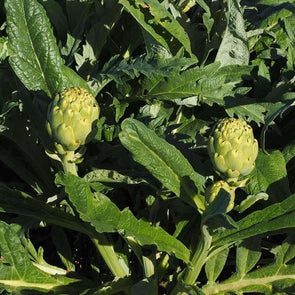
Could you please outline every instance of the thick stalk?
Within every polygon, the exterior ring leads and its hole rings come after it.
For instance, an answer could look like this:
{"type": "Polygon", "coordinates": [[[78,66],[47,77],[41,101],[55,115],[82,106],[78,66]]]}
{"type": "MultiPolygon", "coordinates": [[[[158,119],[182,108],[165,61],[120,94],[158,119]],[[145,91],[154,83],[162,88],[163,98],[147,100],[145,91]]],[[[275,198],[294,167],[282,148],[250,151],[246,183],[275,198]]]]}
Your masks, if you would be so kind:
{"type": "Polygon", "coordinates": [[[193,190],[190,184],[186,182],[183,182],[182,185],[182,187],[184,191],[189,197],[189,202],[196,205],[199,212],[202,214],[205,209],[204,201],[204,197],[200,194],[193,190]],[[192,201],[194,202],[191,202],[192,201]]]}
{"type": "Polygon", "coordinates": [[[162,279],[162,278],[166,272],[169,266],[169,256],[170,255],[166,254],[161,258],[161,260],[158,267],[158,276],[159,280],[162,279]]]}
{"type": "Polygon", "coordinates": [[[184,283],[189,285],[194,284],[198,277],[201,270],[207,259],[208,252],[211,244],[211,239],[207,239],[202,235],[197,247],[197,248],[192,258],[191,265],[184,274],[184,275],[183,279],[184,283]]]}
{"type": "Polygon", "coordinates": [[[143,268],[145,278],[147,278],[151,277],[155,275],[155,253],[153,253],[149,256],[144,256],[142,250],[142,248],[136,241],[133,237],[127,237],[126,240],[131,248],[134,252],[143,268]]]}
{"type": "Polygon", "coordinates": [[[115,252],[113,247],[106,235],[100,233],[99,238],[100,239],[92,238],[92,241],[100,253],[103,258],[105,262],[108,266],[113,275],[120,278],[123,278],[129,275],[129,269],[122,258],[121,261],[115,252]]]}
{"type": "Polygon", "coordinates": [[[61,155],[61,159],[63,167],[65,173],[70,173],[75,175],[78,176],[77,174],[77,170],[76,165],[73,161],[74,159],[74,151],[67,151],[62,157],[61,155]]]}
{"type": "Polygon", "coordinates": [[[183,284],[188,285],[193,285],[196,281],[200,273],[202,268],[207,260],[207,258],[209,250],[211,243],[211,238],[207,237],[203,233],[192,258],[190,263],[184,271],[179,281],[173,290],[171,294],[172,295],[187,295],[187,293],[180,290],[184,289],[182,287],[183,284]]]}

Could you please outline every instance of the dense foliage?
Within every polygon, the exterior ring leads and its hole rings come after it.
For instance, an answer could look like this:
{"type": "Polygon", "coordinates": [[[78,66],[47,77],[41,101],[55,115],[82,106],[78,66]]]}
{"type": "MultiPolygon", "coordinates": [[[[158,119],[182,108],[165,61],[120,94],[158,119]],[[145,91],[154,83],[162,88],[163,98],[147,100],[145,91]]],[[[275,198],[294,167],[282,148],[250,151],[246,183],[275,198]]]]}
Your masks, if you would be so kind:
{"type": "MultiPolygon", "coordinates": [[[[65,0],[3,0],[0,4],[0,294],[129,294],[133,295],[236,294],[295,294],[295,188],[294,184],[295,128],[295,2],[280,0],[65,0]],[[211,162],[207,148],[212,129],[219,120],[231,117],[245,121],[253,131],[259,147],[254,169],[234,179],[225,178],[211,162]],[[67,88],[80,89],[95,97],[100,115],[91,118],[95,133],[87,140],[85,135],[68,157],[66,142],[71,142],[68,135],[61,151],[55,142],[64,137],[62,131],[52,137],[52,129],[63,124],[64,116],[56,124],[49,110],[55,97],[67,88]]],[[[83,131],[79,122],[87,117],[85,111],[71,126],[71,119],[66,122],[77,139],[83,131]]],[[[237,161],[245,161],[244,155],[257,154],[255,148],[249,152],[240,152],[237,161]]],[[[229,142],[238,149],[232,136],[229,142]]]]}

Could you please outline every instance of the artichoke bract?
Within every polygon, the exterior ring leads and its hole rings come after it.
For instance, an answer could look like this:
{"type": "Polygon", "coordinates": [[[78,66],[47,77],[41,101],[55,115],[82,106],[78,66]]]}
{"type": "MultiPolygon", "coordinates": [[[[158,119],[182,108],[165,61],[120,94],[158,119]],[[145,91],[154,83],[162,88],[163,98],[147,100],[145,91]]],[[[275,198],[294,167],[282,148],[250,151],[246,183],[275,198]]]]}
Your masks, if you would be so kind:
{"type": "Polygon", "coordinates": [[[218,194],[221,189],[222,189],[229,193],[230,195],[230,200],[229,204],[226,209],[226,212],[229,212],[234,207],[235,193],[235,188],[230,187],[228,183],[222,180],[221,180],[214,183],[208,187],[207,188],[205,191],[205,196],[206,206],[207,206],[214,201],[218,194]]]}
{"type": "Polygon", "coordinates": [[[94,136],[96,132],[95,124],[98,118],[100,110],[95,98],[86,89],[78,87],[75,87],[64,90],[57,94],[49,106],[47,117],[47,128],[48,132],[53,139],[58,153],[62,153],[68,151],[74,151],[89,142],[94,136]]]}
{"type": "Polygon", "coordinates": [[[251,126],[241,119],[230,118],[226,118],[218,121],[209,138],[208,149],[210,158],[216,172],[224,178],[228,180],[236,180],[241,176],[245,176],[251,173],[255,166],[255,162],[258,152],[258,143],[254,136],[251,126]]]}

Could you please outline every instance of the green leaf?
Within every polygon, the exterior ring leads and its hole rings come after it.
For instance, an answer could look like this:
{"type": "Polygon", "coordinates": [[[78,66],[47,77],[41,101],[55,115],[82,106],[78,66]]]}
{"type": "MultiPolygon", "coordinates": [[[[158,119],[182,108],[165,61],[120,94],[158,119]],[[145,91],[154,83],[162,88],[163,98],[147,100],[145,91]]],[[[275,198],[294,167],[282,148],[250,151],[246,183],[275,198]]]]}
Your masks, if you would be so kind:
{"type": "Polygon", "coordinates": [[[63,11],[62,6],[55,0],[48,1],[46,0],[42,0],[41,3],[44,7],[49,18],[55,29],[55,31],[58,35],[59,39],[63,40],[67,38],[68,24],[67,17],[63,11]]]}
{"type": "Polygon", "coordinates": [[[35,0],[6,0],[5,3],[7,18],[7,32],[12,53],[9,60],[12,67],[15,72],[24,85],[30,90],[42,90],[50,96],[61,90],[61,70],[62,62],[51,27],[43,7],[35,0]]]}
{"type": "Polygon", "coordinates": [[[13,225],[9,225],[1,221],[0,222],[0,251],[1,255],[0,268],[0,285],[13,292],[17,292],[17,290],[25,289],[44,290],[52,290],[60,286],[69,284],[78,280],[76,280],[61,276],[52,276],[40,270],[31,263],[28,253],[23,247],[20,240],[17,235],[16,231],[13,229],[13,225]]]}
{"type": "Polygon", "coordinates": [[[85,295],[116,295],[122,293],[130,294],[132,286],[135,282],[129,277],[125,277],[127,278],[116,278],[112,281],[107,282],[98,286],[96,286],[93,288],[89,288],[89,286],[88,285],[87,291],[89,292],[85,292],[85,295]]]}
{"type": "Polygon", "coordinates": [[[146,278],[142,280],[133,285],[130,291],[130,295],[157,295],[158,293],[158,287],[156,284],[155,280],[150,278],[146,278]]]}
{"type": "Polygon", "coordinates": [[[87,234],[91,237],[96,237],[97,239],[97,234],[93,228],[84,224],[78,219],[71,215],[51,206],[20,191],[11,189],[4,185],[0,183],[0,211],[3,212],[17,214],[21,216],[25,216],[40,221],[44,221],[48,223],[53,224],[87,234]]]}
{"type": "Polygon", "coordinates": [[[261,257],[260,244],[260,238],[254,237],[255,238],[250,238],[245,240],[242,242],[237,246],[236,259],[236,272],[242,277],[252,269],[256,264],[260,258],[261,257]]]}
{"type": "Polygon", "coordinates": [[[263,105],[264,104],[259,104],[256,100],[248,97],[241,97],[237,96],[239,97],[235,97],[227,99],[226,100],[226,111],[230,117],[234,117],[234,115],[241,119],[249,122],[252,121],[256,122],[259,125],[264,122],[265,115],[266,109],[263,105]]]}
{"type": "Polygon", "coordinates": [[[165,30],[172,36],[182,44],[186,51],[192,56],[190,40],[187,33],[178,21],[173,16],[159,1],[155,0],[150,0],[147,5],[143,3],[139,0],[128,1],[124,0],[118,0],[124,7],[137,21],[149,34],[163,46],[167,49],[171,49],[169,45],[163,36],[165,34],[158,34],[157,31],[159,30],[158,26],[162,27],[165,30]],[[149,21],[147,22],[147,18],[149,21]]]}
{"type": "Polygon", "coordinates": [[[182,155],[180,151],[163,139],[157,136],[155,132],[149,129],[142,123],[134,119],[125,119],[122,124],[122,131],[119,136],[122,143],[133,155],[135,160],[149,170],[152,175],[156,178],[167,188],[178,196],[183,197],[185,201],[195,206],[192,200],[195,202],[200,210],[204,210],[204,203],[203,196],[200,195],[203,189],[204,178],[200,175],[196,173],[186,158],[182,155]]]}
{"type": "Polygon", "coordinates": [[[287,237],[283,244],[272,250],[275,255],[275,259],[272,263],[254,270],[249,273],[247,273],[257,262],[261,254],[259,248],[253,239],[247,241],[247,247],[245,243],[241,244],[247,248],[241,248],[237,254],[238,272],[230,277],[230,278],[216,285],[206,287],[205,285],[204,290],[205,294],[227,294],[233,292],[240,292],[237,294],[252,293],[262,293],[267,295],[278,294],[294,294],[295,272],[295,263],[288,263],[294,256],[294,235],[287,237]]]}
{"type": "MultiPolygon", "coordinates": [[[[273,6],[274,4],[273,0],[259,0],[258,4],[259,3],[261,5],[266,5],[273,6]]],[[[294,1],[295,0],[291,0],[287,2],[284,0],[278,0],[274,3],[278,5],[281,4],[293,3],[294,1]]],[[[273,9],[274,11],[276,10],[274,9],[273,9]]]]}
{"type": "Polygon", "coordinates": [[[88,90],[89,92],[93,93],[93,92],[90,88],[85,80],[81,77],[75,71],[68,67],[64,65],[61,67],[62,79],[62,88],[68,88],[76,86],[78,86],[88,90]]]}
{"type": "Polygon", "coordinates": [[[275,293],[272,291],[277,290],[284,291],[285,288],[288,291],[294,291],[295,273],[295,265],[285,265],[281,267],[277,267],[277,263],[269,266],[263,267],[246,275],[241,279],[240,277],[234,276],[227,280],[217,285],[211,286],[205,286],[203,290],[205,294],[228,294],[232,292],[245,292],[245,294],[264,294],[268,295],[277,294],[293,294],[291,293],[275,293]]]}
{"type": "Polygon", "coordinates": [[[252,206],[252,205],[261,200],[268,200],[269,197],[268,194],[264,193],[259,193],[255,195],[249,195],[243,200],[242,201],[239,205],[235,206],[235,210],[236,210],[240,213],[244,212],[246,210],[252,206]]]}
{"type": "Polygon", "coordinates": [[[253,195],[257,194],[261,192],[266,192],[269,196],[269,201],[272,202],[283,200],[287,196],[290,194],[289,186],[287,176],[286,164],[283,155],[280,151],[276,150],[269,153],[271,154],[266,154],[260,151],[256,160],[256,166],[251,176],[249,184],[247,187],[248,192],[253,195]]]}
{"type": "Polygon", "coordinates": [[[227,0],[228,5],[227,26],[220,47],[219,47],[215,61],[220,61],[222,66],[226,65],[239,64],[249,64],[249,56],[248,41],[244,25],[243,13],[238,0],[227,0]]]}
{"type": "Polygon", "coordinates": [[[87,173],[84,177],[84,179],[88,182],[93,182],[114,183],[121,183],[129,185],[135,184],[139,184],[144,183],[148,185],[148,183],[146,180],[138,178],[135,179],[127,175],[124,175],[114,170],[98,169],[97,169],[87,173]]]}
{"type": "Polygon", "coordinates": [[[55,226],[53,226],[51,232],[52,239],[58,254],[64,266],[66,267],[67,271],[75,271],[75,266],[73,262],[73,258],[72,253],[71,246],[65,233],[63,229],[59,227],[55,226]]]}
{"type": "Polygon", "coordinates": [[[67,174],[62,178],[62,182],[65,186],[65,190],[69,194],[69,198],[80,215],[81,219],[92,224],[99,233],[108,232],[117,232],[124,237],[132,237],[141,245],[149,245],[153,244],[157,246],[159,251],[165,251],[169,253],[174,253],[176,257],[186,262],[189,262],[190,251],[179,241],[170,235],[160,227],[153,227],[150,223],[140,219],[137,219],[128,208],[120,211],[116,205],[110,201],[110,199],[99,193],[92,194],[90,187],[90,184],[84,180],[71,174],[67,174]]]}
{"type": "Polygon", "coordinates": [[[237,228],[227,229],[215,232],[213,235],[213,240],[212,245],[214,245],[214,249],[228,244],[229,245],[237,241],[245,239],[250,237],[268,233],[278,230],[284,230],[295,227],[295,193],[282,202],[271,205],[262,210],[258,210],[253,212],[237,222],[237,228]]]}
{"type": "Polygon", "coordinates": [[[229,251],[229,248],[226,248],[224,249],[215,255],[211,257],[210,258],[205,265],[205,270],[208,281],[209,285],[210,284],[214,283],[220,274],[223,269],[227,259],[229,251]]]}
{"type": "MultiPolygon", "coordinates": [[[[43,146],[37,144],[38,138],[41,138],[40,133],[37,135],[33,125],[35,122],[41,130],[40,125],[43,121],[34,120],[41,112],[38,108],[39,113],[35,112],[36,108],[33,107],[32,100],[28,98],[29,104],[24,103],[17,109],[12,102],[6,106],[6,115],[3,116],[5,120],[4,123],[5,130],[1,131],[0,144],[0,160],[4,162],[9,167],[25,182],[28,184],[38,192],[42,191],[46,194],[51,195],[56,189],[56,188],[53,182],[54,178],[52,174],[49,159],[45,156],[43,146]]],[[[19,93],[16,93],[16,98],[21,97],[19,93]]],[[[25,100],[24,95],[21,99],[25,100]]]]}
{"type": "MultiPolygon", "coordinates": [[[[194,284],[186,284],[183,280],[179,279],[176,291],[172,293],[184,295],[190,294],[188,295],[206,295],[201,288],[200,288],[194,284]]],[[[175,291],[174,289],[173,291],[175,291]]]]}
{"type": "MultiPolygon", "coordinates": [[[[282,102],[280,101],[272,105],[266,116],[265,121],[265,123],[261,132],[261,145],[263,150],[265,150],[265,135],[268,128],[274,121],[278,116],[282,116],[284,112],[288,110],[290,108],[295,105],[294,92],[287,92],[287,88],[282,94],[274,92],[274,95],[283,96],[284,101],[282,102]]],[[[268,99],[276,99],[276,96],[272,96],[272,91],[270,93],[271,95],[267,95],[268,99]]],[[[292,84],[295,82],[295,78],[294,76],[294,80],[289,80],[289,83],[292,84]]],[[[277,88],[279,90],[280,86],[284,87],[284,83],[277,88]]]]}
{"type": "MultiPolygon", "coordinates": [[[[83,47],[83,51],[81,57],[82,63],[79,67],[88,62],[90,65],[94,65],[98,60],[100,54],[113,28],[116,24],[120,17],[122,11],[122,7],[117,0],[108,0],[107,2],[103,2],[99,3],[101,1],[96,1],[96,12],[95,17],[96,21],[92,24],[90,29],[86,36],[86,43],[83,47]]],[[[78,54],[76,52],[75,56],[78,54]]]]}
{"type": "Polygon", "coordinates": [[[164,37],[157,33],[155,29],[149,23],[145,21],[147,11],[143,9],[145,8],[140,9],[137,3],[137,6],[133,0],[131,4],[131,2],[126,0],[119,0],[119,3],[123,5],[125,9],[129,12],[142,27],[145,30],[160,44],[168,50],[169,50],[169,46],[166,41],[164,37]]]}
{"type": "Polygon", "coordinates": [[[231,195],[226,190],[222,189],[220,189],[217,195],[213,201],[207,206],[203,216],[203,222],[205,222],[205,218],[209,218],[211,219],[215,217],[216,215],[225,214],[229,205],[230,205],[231,201],[231,195]]]}
{"type": "MultiPolygon", "coordinates": [[[[275,2],[272,2],[270,6],[269,5],[265,11],[264,10],[264,15],[266,16],[263,20],[260,25],[260,28],[267,29],[268,31],[272,30],[276,32],[277,31],[273,30],[274,27],[279,25],[279,20],[283,20],[290,16],[293,17],[294,15],[294,5],[293,1],[284,1],[282,2],[279,0],[275,2]]],[[[262,5],[265,4],[267,5],[267,1],[260,1],[262,5]]]]}
{"type": "Polygon", "coordinates": [[[293,143],[290,144],[284,147],[283,151],[282,152],[283,155],[285,159],[286,164],[288,164],[289,161],[294,158],[295,154],[295,144],[293,143]]]}
{"type": "Polygon", "coordinates": [[[282,247],[283,259],[283,263],[289,263],[293,258],[294,260],[295,254],[295,238],[294,234],[291,233],[284,241],[281,247],[282,247]]]}
{"type": "Polygon", "coordinates": [[[226,97],[234,96],[235,91],[239,91],[236,89],[234,90],[236,84],[242,81],[246,76],[250,76],[251,71],[253,68],[249,66],[232,65],[221,67],[219,62],[215,63],[212,63],[202,68],[196,67],[171,72],[167,77],[160,76],[156,76],[151,79],[146,78],[143,82],[139,93],[135,93],[135,95],[146,99],[154,98],[164,100],[169,100],[182,99],[191,97],[196,101],[195,105],[199,104],[200,101],[211,105],[214,103],[224,105],[226,97]]]}
{"type": "Polygon", "coordinates": [[[102,69],[96,77],[96,81],[101,89],[111,81],[115,81],[119,85],[124,84],[125,80],[138,79],[142,75],[152,81],[159,79],[160,80],[164,77],[168,76],[174,71],[180,71],[184,68],[186,68],[196,63],[196,59],[192,58],[184,58],[174,57],[168,52],[162,48],[157,50],[154,48],[149,54],[140,56],[134,59],[133,58],[120,60],[118,56],[113,56],[109,61],[105,63],[102,69]]]}
{"type": "Polygon", "coordinates": [[[0,62],[2,61],[9,56],[10,52],[9,48],[8,39],[7,37],[0,37],[0,62]]]}

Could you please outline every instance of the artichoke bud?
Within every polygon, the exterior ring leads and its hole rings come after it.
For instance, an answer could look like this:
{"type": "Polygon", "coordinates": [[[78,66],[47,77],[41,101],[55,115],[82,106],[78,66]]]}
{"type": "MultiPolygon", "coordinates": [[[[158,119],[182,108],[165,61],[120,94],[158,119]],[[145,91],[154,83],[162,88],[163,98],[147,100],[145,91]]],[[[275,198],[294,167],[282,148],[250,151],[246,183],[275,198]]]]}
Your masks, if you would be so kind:
{"type": "Polygon", "coordinates": [[[49,134],[53,139],[57,153],[62,154],[68,151],[73,151],[86,144],[95,137],[96,129],[96,122],[99,116],[100,109],[94,97],[85,89],[78,87],[75,87],[64,90],[57,94],[49,106],[48,110],[46,127],[49,134]]]}
{"type": "Polygon", "coordinates": [[[235,188],[231,187],[230,187],[228,183],[222,180],[220,180],[207,187],[205,191],[205,196],[206,206],[207,206],[214,201],[218,194],[221,189],[222,189],[229,193],[230,195],[230,202],[228,206],[227,207],[226,212],[228,212],[232,210],[234,206],[235,194],[235,188]]]}
{"type": "Polygon", "coordinates": [[[218,121],[209,138],[208,149],[209,155],[214,168],[217,173],[227,180],[236,180],[241,176],[246,176],[251,173],[255,166],[255,162],[258,152],[258,143],[254,136],[251,126],[241,119],[230,118],[226,118],[218,121]]]}

